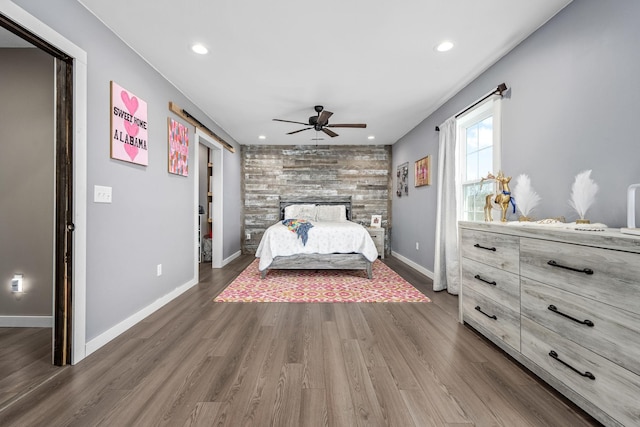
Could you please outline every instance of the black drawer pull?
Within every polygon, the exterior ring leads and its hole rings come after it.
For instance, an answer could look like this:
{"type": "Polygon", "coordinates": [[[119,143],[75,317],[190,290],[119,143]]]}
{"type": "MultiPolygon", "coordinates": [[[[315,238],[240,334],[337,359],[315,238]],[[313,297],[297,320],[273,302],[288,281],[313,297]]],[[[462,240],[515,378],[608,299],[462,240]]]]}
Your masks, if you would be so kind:
{"type": "Polygon", "coordinates": [[[482,245],[476,243],[475,245],[474,243],[474,247],[483,249],[493,251],[494,251],[495,253],[496,249],[495,247],[488,247],[480,246],[482,245]]]}
{"type": "Polygon", "coordinates": [[[586,325],[590,327],[594,327],[594,323],[590,320],[586,319],[584,320],[580,320],[562,312],[558,310],[556,306],[554,305],[549,305],[547,309],[567,318],[574,321],[575,322],[586,325]]]}
{"type": "Polygon", "coordinates": [[[590,372],[586,371],[583,373],[573,367],[566,362],[560,359],[558,355],[555,351],[551,350],[549,353],[549,356],[558,361],[575,372],[584,377],[586,377],[592,380],[595,380],[595,376],[590,372]]]}
{"type": "Polygon", "coordinates": [[[590,275],[594,274],[594,270],[587,268],[582,269],[570,267],[559,264],[555,261],[553,260],[549,260],[547,264],[552,266],[561,268],[577,272],[586,273],[584,274],[590,275]]]}
{"type": "Polygon", "coordinates": [[[480,306],[476,306],[475,309],[476,310],[480,312],[486,316],[495,320],[497,320],[497,317],[494,315],[490,315],[486,313],[483,311],[482,310],[480,306]]]}
{"type": "Polygon", "coordinates": [[[483,278],[479,275],[475,275],[474,278],[478,280],[491,285],[495,286],[498,284],[494,281],[490,281],[483,278]]]}

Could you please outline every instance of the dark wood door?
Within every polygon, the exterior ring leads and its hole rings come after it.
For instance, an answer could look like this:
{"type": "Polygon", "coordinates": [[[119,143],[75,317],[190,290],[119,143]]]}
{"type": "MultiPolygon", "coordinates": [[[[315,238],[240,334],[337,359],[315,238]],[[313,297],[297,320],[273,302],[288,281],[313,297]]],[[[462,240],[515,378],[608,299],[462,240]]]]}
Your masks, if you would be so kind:
{"type": "Polygon", "coordinates": [[[72,119],[73,115],[72,106],[73,93],[72,86],[72,61],[56,58],[56,209],[56,251],[55,258],[54,327],[53,360],[56,365],[63,365],[71,363],[72,296],[73,260],[73,235],[75,228],[73,221],[73,162],[72,119]]]}

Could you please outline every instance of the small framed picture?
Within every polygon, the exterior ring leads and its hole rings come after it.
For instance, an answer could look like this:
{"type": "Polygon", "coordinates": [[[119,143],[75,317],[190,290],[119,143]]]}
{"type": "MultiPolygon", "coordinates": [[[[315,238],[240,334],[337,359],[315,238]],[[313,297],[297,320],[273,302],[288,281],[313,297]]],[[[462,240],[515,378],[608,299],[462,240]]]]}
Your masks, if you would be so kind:
{"type": "Polygon", "coordinates": [[[370,227],[375,228],[380,228],[381,226],[382,220],[382,216],[380,215],[373,215],[372,214],[370,227]]]}
{"type": "Polygon", "coordinates": [[[168,118],[168,167],[169,173],[184,176],[188,176],[189,138],[188,128],[181,123],[176,121],[171,118],[168,118]]]}
{"type": "Polygon", "coordinates": [[[431,184],[430,175],[430,156],[427,156],[415,162],[415,187],[417,187],[431,184]]]}
{"type": "Polygon", "coordinates": [[[410,163],[406,162],[398,166],[397,171],[397,189],[396,193],[398,197],[402,197],[403,192],[408,197],[408,187],[409,187],[408,183],[409,179],[408,180],[409,170],[409,164],[410,163]]]}

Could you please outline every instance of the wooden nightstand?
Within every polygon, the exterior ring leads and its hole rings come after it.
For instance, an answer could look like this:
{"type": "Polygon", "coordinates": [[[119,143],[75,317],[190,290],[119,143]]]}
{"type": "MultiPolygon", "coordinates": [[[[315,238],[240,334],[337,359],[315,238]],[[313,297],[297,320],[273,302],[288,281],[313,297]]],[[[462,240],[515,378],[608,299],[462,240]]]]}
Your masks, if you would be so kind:
{"type": "Polygon", "coordinates": [[[384,260],[385,236],[385,229],[381,227],[379,228],[366,227],[375,244],[377,250],[380,257],[384,260]]]}

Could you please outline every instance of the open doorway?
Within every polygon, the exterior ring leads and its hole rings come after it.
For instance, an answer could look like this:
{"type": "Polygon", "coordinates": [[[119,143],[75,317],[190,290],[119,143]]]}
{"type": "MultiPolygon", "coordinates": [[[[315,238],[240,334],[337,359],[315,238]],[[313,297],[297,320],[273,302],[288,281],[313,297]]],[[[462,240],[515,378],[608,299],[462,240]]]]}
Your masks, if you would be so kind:
{"type": "MultiPolygon", "coordinates": [[[[1,144],[2,158],[13,160],[3,165],[3,186],[6,220],[3,228],[4,244],[11,244],[10,257],[3,257],[3,269],[20,278],[22,289],[11,289],[12,298],[5,299],[8,304],[0,309],[8,313],[14,328],[29,328],[29,336],[46,336],[39,328],[50,329],[51,345],[38,349],[39,340],[34,340],[33,345],[22,348],[30,354],[48,354],[55,365],[71,364],[71,313],[73,214],[72,123],[73,63],[70,57],[9,19],[0,16],[3,45],[2,49],[4,74],[11,78],[4,82],[5,110],[2,114],[6,129],[22,129],[21,143],[16,144],[11,132],[5,132],[1,144]],[[12,40],[16,42],[15,47],[9,47],[12,40]]],[[[3,330],[5,338],[11,336],[11,330],[3,330]]]]}
{"type": "Polygon", "coordinates": [[[71,311],[73,218],[72,123],[72,62],[70,58],[12,21],[0,15],[0,57],[3,79],[0,85],[4,103],[0,110],[3,135],[0,139],[0,189],[3,217],[0,227],[0,245],[4,254],[0,263],[3,283],[9,275],[11,288],[2,287],[0,312],[0,407],[6,406],[56,373],[56,366],[71,364],[71,311]]]}
{"type": "Polygon", "coordinates": [[[198,238],[196,248],[196,262],[194,268],[195,274],[198,275],[200,260],[211,263],[211,268],[221,268],[223,259],[223,241],[222,237],[223,223],[223,148],[219,143],[205,133],[196,128],[195,139],[198,170],[195,188],[195,198],[197,202],[196,219],[198,238]],[[210,247],[210,257],[203,257],[204,247],[210,247]],[[206,241],[209,235],[211,241],[206,241]],[[202,159],[202,155],[208,158],[202,159]]]}
{"type": "MultiPolygon", "coordinates": [[[[49,326],[50,333],[49,362],[58,365],[76,363],[85,357],[85,300],[86,278],[86,78],[86,53],[68,40],[11,2],[2,3],[0,14],[0,30],[29,43],[35,48],[50,56],[53,92],[53,125],[46,139],[53,154],[51,162],[54,169],[49,185],[53,201],[52,224],[52,238],[48,243],[52,248],[52,266],[48,280],[52,296],[49,326]]],[[[16,132],[4,132],[5,136],[15,136],[16,132]]],[[[39,167],[32,164],[34,171],[39,167]]]]}

